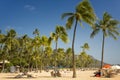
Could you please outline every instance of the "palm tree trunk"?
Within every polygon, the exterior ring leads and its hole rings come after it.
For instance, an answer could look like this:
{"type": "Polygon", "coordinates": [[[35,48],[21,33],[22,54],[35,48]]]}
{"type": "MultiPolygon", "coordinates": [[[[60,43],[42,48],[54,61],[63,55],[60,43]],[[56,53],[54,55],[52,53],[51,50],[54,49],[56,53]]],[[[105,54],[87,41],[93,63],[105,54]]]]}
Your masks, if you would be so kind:
{"type": "Polygon", "coordinates": [[[43,44],[42,49],[42,51],[41,58],[42,56],[41,61],[40,72],[41,73],[42,73],[42,69],[44,66],[43,62],[42,62],[44,58],[42,57],[44,54],[44,50],[45,48],[43,44]]]}
{"type": "Polygon", "coordinates": [[[21,69],[22,67],[22,53],[23,55],[22,51],[19,55],[20,57],[20,64],[19,65],[21,69]]]}
{"type": "MultiPolygon", "coordinates": [[[[31,58],[29,58],[28,61],[28,71],[32,72],[31,71],[30,68],[31,64],[30,66],[31,58]]],[[[29,55],[29,57],[30,57],[30,56],[29,55]]]]}
{"type": "MultiPolygon", "coordinates": [[[[36,67],[35,71],[38,72],[38,63],[36,58],[35,63],[35,69],[36,67]]],[[[37,48],[35,46],[36,57],[37,59],[37,48]]]]}
{"type": "Polygon", "coordinates": [[[101,62],[101,67],[100,67],[102,70],[103,63],[104,51],[104,45],[105,37],[103,33],[103,37],[102,46],[102,51],[101,62]]]}
{"type": "Polygon", "coordinates": [[[5,70],[5,59],[3,58],[2,70],[1,72],[4,72],[5,70]]]}
{"type": "Polygon", "coordinates": [[[41,59],[40,71],[41,74],[42,72],[42,61],[41,59]]]}
{"type": "Polygon", "coordinates": [[[72,58],[73,64],[73,78],[76,78],[76,65],[75,58],[74,49],[74,45],[76,33],[77,23],[77,19],[75,24],[73,37],[72,46],[72,56],[73,60],[72,58]]]}
{"type": "Polygon", "coordinates": [[[103,37],[102,46],[102,50],[101,63],[101,68],[100,66],[101,72],[101,78],[103,76],[102,67],[103,67],[103,63],[104,51],[104,45],[105,37],[103,32],[103,37]]]}
{"type": "Polygon", "coordinates": [[[40,65],[41,63],[40,68],[40,73],[42,73],[42,59],[40,59],[40,65]]]}
{"type": "MultiPolygon", "coordinates": [[[[56,78],[57,68],[57,57],[55,57],[55,76],[56,78]]],[[[55,49],[55,55],[57,55],[57,50],[58,40],[57,38],[55,49]]]]}
{"type": "Polygon", "coordinates": [[[37,59],[36,61],[36,70],[34,71],[38,72],[38,68],[37,59]]]}

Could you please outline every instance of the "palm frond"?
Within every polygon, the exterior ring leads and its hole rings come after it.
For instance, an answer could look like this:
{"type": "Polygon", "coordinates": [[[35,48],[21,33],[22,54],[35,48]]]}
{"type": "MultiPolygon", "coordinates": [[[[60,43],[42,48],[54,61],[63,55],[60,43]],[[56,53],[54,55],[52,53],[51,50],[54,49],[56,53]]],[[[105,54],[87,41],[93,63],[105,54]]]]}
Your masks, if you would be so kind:
{"type": "Polygon", "coordinates": [[[51,38],[55,37],[55,33],[51,32],[53,33],[50,34],[51,38]]]}
{"type": "Polygon", "coordinates": [[[111,25],[109,26],[115,26],[119,25],[119,21],[117,20],[110,20],[109,24],[111,25]]]}
{"type": "Polygon", "coordinates": [[[100,30],[101,29],[94,29],[90,36],[90,38],[94,38],[95,34],[96,36],[100,30]]]}
{"type": "Polygon", "coordinates": [[[49,36],[48,43],[49,47],[50,46],[53,39],[50,37],[49,36]]]}
{"type": "Polygon", "coordinates": [[[81,20],[79,20],[80,26],[83,27],[84,27],[81,20]]]}
{"type": "Polygon", "coordinates": [[[109,30],[116,35],[119,35],[120,33],[116,30],[111,30],[113,31],[109,30]]]}
{"type": "Polygon", "coordinates": [[[62,26],[61,25],[61,30],[62,34],[68,36],[66,31],[64,27],[62,26]]]}
{"type": "Polygon", "coordinates": [[[104,24],[106,24],[111,20],[112,16],[106,12],[104,12],[103,16],[103,20],[104,24]]]}
{"type": "Polygon", "coordinates": [[[17,34],[15,30],[13,29],[11,29],[7,32],[7,36],[15,37],[17,34]]]}
{"type": "Polygon", "coordinates": [[[96,16],[93,9],[88,0],[83,0],[83,2],[82,2],[76,6],[76,12],[78,12],[81,16],[81,20],[82,20],[91,25],[93,25],[94,24],[96,20],[96,16]]]}
{"type": "Polygon", "coordinates": [[[29,36],[26,34],[21,38],[25,39],[29,36]]]}
{"type": "Polygon", "coordinates": [[[33,32],[33,34],[38,35],[40,34],[39,30],[36,28],[33,32]]]}
{"type": "Polygon", "coordinates": [[[66,29],[71,29],[72,25],[74,21],[74,16],[72,16],[68,18],[66,25],[66,29]]]}
{"type": "Polygon", "coordinates": [[[73,13],[63,13],[61,17],[63,19],[68,16],[71,16],[75,14],[73,13]]]}
{"type": "Polygon", "coordinates": [[[60,26],[57,25],[55,31],[55,33],[59,33],[61,30],[60,31],[60,26]]]}
{"type": "Polygon", "coordinates": [[[0,39],[2,39],[6,36],[4,34],[0,34],[0,39]]]}
{"type": "Polygon", "coordinates": [[[92,20],[94,23],[96,19],[96,16],[93,9],[88,0],[83,0],[83,2],[82,2],[76,6],[76,12],[79,12],[80,14],[81,15],[85,17],[85,16],[92,20]]]}
{"type": "Polygon", "coordinates": [[[89,18],[91,17],[87,17],[84,15],[85,16],[81,16],[83,17],[82,20],[90,25],[90,26],[94,24],[94,22],[89,18]]]}
{"type": "Polygon", "coordinates": [[[109,36],[110,36],[116,40],[117,40],[117,38],[112,32],[108,31],[109,36]]]}
{"type": "Polygon", "coordinates": [[[82,9],[90,11],[88,12],[93,12],[94,11],[91,5],[90,4],[89,0],[84,0],[79,4],[77,5],[76,10],[80,11],[78,10],[82,9]]]}
{"type": "Polygon", "coordinates": [[[66,43],[68,42],[68,37],[67,36],[63,34],[63,35],[60,36],[61,40],[66,43]]]}

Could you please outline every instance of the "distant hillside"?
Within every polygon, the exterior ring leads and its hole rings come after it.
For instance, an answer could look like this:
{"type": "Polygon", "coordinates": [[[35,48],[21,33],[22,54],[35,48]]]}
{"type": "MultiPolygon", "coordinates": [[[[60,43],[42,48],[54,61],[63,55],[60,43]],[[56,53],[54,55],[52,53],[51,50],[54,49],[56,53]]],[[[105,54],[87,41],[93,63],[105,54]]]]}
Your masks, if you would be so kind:
{"type": "MultiPolygon", "coordinates": [[[[97,59],[90,55],[89,55],[93,61],[89,66],[90,67],[100,68],[101,64],[101,61],[97,59]]],[[[76,58],[80,56],[78,55],[76,55],[76,58]]],[[[105,63],[104,61],[104,64],[108,64],[110,63],[105,63]]]]}
{"type": "MultiPolygon", "coordinates": [[[[94,66],[99,68],[101,65],[101,61],[97,59],[96,60],[93,56],[89,55],[93,60],[95,62],[91,65],[95,65],[94,66]]],[[[110,63],[105,63],[104,61],[104,64],[108,64],[110,63]]]]}

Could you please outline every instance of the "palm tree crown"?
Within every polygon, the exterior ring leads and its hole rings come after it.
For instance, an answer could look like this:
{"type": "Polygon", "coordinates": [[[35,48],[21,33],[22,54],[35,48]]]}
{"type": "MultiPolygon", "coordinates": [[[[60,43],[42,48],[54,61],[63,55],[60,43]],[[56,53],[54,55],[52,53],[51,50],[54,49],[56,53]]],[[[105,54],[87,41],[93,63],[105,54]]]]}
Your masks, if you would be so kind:
{"type": "Polygon", "coordinates": [[[51,33],[51,37],[56,41],[58,41],[59,37],[63,42],[67,43],[68,41],[67,33],[64,27],[62,26],[56,26],[55,32],[51,33]]]}
{"type": "Polygon", "coordinates": [[[98,21],[98,23],[96,23],[93,27],[93,31],[91,35],[91,38],[95,36],[101,29],[105,37],[106,36],[111,36],[115,39],[117,39],[116,35],[119,35],[119,31],[118,33],[119,28],[118,30],[119,21],[118,21],[114,19],[112,19],[112,16],[106,12],[103,14],[103,19],[98,21]]]}
{"type": "Polygon", "coordinates": [[[83,21],[91,25],[93,25],[96,19],[96,17],[93,9],[90,4],[88,0],[83,0],[81,3],[76,6],[76,11],[73,13],[66,13],[62,14],[62,19],[68,16],[69,18],[67,20],[66,27],[67,29],[71,29],[72,26],[74,21],[77,20],[75,21],[79,21],[79,22],[82,27],[82,21],[83,21]]]}

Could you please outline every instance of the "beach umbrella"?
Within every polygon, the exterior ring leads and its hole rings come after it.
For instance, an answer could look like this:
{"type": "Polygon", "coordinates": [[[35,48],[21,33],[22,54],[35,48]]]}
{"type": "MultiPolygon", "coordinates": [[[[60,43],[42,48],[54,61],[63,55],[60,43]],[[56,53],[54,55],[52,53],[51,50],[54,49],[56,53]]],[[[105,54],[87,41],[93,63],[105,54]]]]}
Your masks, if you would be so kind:
{"type": "MultiPolygon", "coordinates": [[[[5,63],[11,63],[7,60],[5,60],[5,63]]],[[[0,64],[4,63],[2,62],[4,61],[0,61],[0,64]]]]}
{"type": "Polygon", "coordinates": [[[115,69],[120,69],[120,66],[118,65],[114,65],[110,68],[115,69]]]}
{"type": "Polygon", "coordinates": [[[106,69],[111,68],[111,65],[109,64],[105,64],[103,67],[103,69],[106,69]]]}

